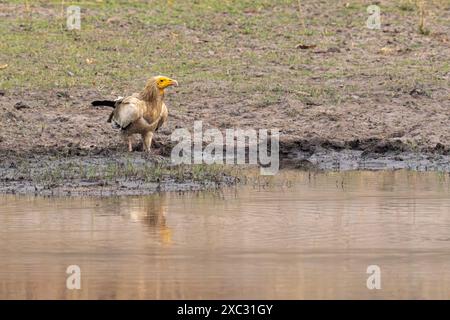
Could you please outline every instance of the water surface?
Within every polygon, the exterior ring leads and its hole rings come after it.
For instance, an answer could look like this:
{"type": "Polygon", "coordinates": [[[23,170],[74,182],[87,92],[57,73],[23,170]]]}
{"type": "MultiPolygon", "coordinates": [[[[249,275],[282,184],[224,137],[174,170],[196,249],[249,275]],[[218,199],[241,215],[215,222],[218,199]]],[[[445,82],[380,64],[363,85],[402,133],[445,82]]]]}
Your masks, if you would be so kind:
{"type": "Polygon", "coordinates": [[[434,172],[380,171],[376,172],[311,173],[283,172],[276,178],[261,178],[258,184],[228,189],[218,192],[171,193],[140,197],[85,198],[51,198],[28,196],[0,196],[0,298],[56,299],[179,299],[229,299],[262,299],[425,298],[450,299],[450,179],[448,175],[434,172]],[[79,265],[82,273],[81,290],[67,290],[65,269],[70,265],[79,265]],[[369,290],[366,286],[368,265],[378,265],[381,269],[381,290],[369,290]]]}

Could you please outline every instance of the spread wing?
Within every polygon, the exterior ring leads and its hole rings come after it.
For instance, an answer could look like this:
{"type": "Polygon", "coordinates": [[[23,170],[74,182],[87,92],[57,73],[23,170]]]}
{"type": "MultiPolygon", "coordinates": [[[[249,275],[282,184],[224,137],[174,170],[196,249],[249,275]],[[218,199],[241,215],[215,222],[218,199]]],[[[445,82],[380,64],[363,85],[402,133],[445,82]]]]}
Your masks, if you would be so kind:
{"type": "Polygon", "coordinates": [[[143,101],[134,96],[129,96],[120,101],[116,103],[116,107],[112,114],[111,121],[118,125],[120,128],[124,129],[134,122],[138,120],[143,116],[145,108],[143,101]]]}

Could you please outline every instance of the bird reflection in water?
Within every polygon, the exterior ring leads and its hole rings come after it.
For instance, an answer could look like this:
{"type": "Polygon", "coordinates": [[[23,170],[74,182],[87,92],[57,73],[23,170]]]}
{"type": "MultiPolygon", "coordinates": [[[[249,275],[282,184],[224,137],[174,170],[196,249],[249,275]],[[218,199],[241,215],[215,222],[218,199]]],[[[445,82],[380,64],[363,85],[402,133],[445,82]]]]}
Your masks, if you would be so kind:
{"type": "Polygon", "coordinates": [[[130,209],[129,216],[132,221],[141,222],[150,228],[154,232],[159,235],[159,239],[163,245],[170,245],[172,242],[172,231],[167,224],[166,215],[168,210],[167,203],[167,199],[165,194],[158,194],[136,199],[138,202],[130,209]]]}

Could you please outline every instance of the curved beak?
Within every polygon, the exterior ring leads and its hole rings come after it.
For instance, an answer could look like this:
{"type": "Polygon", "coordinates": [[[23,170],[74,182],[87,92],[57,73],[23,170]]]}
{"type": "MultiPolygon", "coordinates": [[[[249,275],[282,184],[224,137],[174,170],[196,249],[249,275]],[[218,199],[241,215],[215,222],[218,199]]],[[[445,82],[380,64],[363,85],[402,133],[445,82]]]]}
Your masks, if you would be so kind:
{"type": "Polygon", "coordinates": [[[178,82],[175,80],[171,79],[170,84],[170,85],[174,86],[178,86],[178,82]]]}

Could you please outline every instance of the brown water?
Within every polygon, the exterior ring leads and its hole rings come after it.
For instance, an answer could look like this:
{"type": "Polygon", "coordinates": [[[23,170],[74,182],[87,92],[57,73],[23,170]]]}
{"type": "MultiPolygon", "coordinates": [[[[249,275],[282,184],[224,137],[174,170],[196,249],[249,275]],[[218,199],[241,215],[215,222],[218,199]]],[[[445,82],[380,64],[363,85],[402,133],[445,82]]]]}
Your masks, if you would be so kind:
{"type": "Polygon", "coordinates": [[[176,193],[139,197],[92,198],[50,198],[15,196],[0,196],[0,298],[119,299],[162,298],[166,299],[235,298],[257,299],[262,298],[286,299],[347,298],[450,298],[450,179],[448,174],[397,171],[393,172],[354,172],[314,174],[285,172],[275,179],[261,180],[259,186],[248,186],[229,189],[222,192],[176,193]],[[78,265],[81,269],[81,290],[67,290],[65,269],[70,265],[78,265]],[[381,269],[381,290],[369,290],[366,286],[368,265],[378,265],[381,269]]]}

